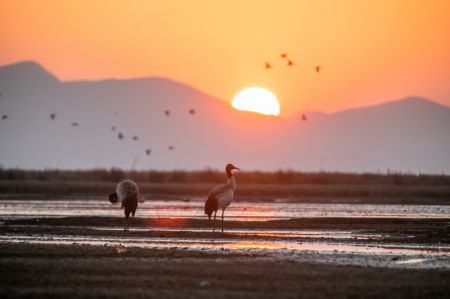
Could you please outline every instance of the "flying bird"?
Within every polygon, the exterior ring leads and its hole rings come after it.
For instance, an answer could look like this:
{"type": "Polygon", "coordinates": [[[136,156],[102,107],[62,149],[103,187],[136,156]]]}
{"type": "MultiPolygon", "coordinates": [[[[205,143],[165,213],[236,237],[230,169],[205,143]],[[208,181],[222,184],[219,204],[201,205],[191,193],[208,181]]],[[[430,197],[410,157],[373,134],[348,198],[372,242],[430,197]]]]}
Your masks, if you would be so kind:
{"type": "Polygon", "coordinates": [[[56,117],[56,113],[51,113],[50,116],[51,120],[53,121],[56,117]]]}
{"type": "Polygon", "coordinates": [[[174,146],[169,146],[168,149],[172,151],[173,149],[174,151],[174,146]]]}
{"type": "Polygon", "coordinates": [[[115,126],[111,126],[111,130],[114,131],[116,130],[116,127],[115,126]]]}
{"type": "Polygon", "coordinates": [[[71,124],[72,126],[77,127],[79,125],[78,122],[72,122],[71,124]]]}
{"type": "Polygon", "coordinates": [[[124,226],[124,231],[128,231],[128,220],[131,214],[134,218],[138,205],[139,193],[139,189],[136,183],[130,179],[126,179],[119,182],[117,186],[115,191],[109,195],[109,201],[112,203],[116,203],[117,201],[121,201],[121,206],[124,210],[125,217],[124,226]]]}
{"type": "Polygon", "coordinates": [[[118,133],[118,138],[120,139],[124,139],[124,135],[122,133],[118,133]]]}
{"type": "Polygon", "coordinates": [[[135,141],[139,140],[138,139],[138,136],[134,136],[131,138],[135,141]]]}
{"type": "Polygon", "coordinates": [[[147,156],[149,156],[151,153],[151,149],[146,149],[145,151],[147,156]]]}
{"type": "Polygon", "coordinates": [[[288,59],[287,62],[287,66],[293,66],[294,65],[293,61],[288,59]]]}
{"type": "Polygon", "coordinates": [[[195,110],[194,109],[190,109],[189,112],[192,116],[193,115],[195,114],[195,110]]]}
{"type": "Polygon", "coordinates": [[[279,55],[281,56],[280,57],[284,59],[286,59],[288,55],[287,53],[283,53],[279,55]]]}
{"type": "Polygon", "coordinates": [[[302,121],[306,121],[307,119],[306,115],[304,114],[302,114],[302,118],[301,116],[302,121]]]}
{"type": "Polygon", "coordinates": [[[8,119],[8,115],[4,114],[3,116],[2,114],[2,120],[4,120],[8,119]]]}
{"type": "Polygon", "coordinates": [[[315,66],[315,69],[316,73],[319,73],[322,67],[320,66],[315,66]]]}
{"type": "Polygon", "coordinates": [[[165,114],[166,116],[170,116],[171,111],[169,110],[165,110],[165,114]]]}
{"type": "Polygon", "coordinates": [[[214,211],[213,232],[215,231],[215,226],[216,214],[218,209],[222,209],[222,232],[223,234],[224,214],[225,209],[229,206],[232,201],[234,196],[234,192],[236,188],[236,182],[232,172],[232,170],[240,170],[232,164],[227,164],[225,169],[228,178],[225,184],[220,185],[215,187],[209,192],[208,197],[205,203],[205,212],[208,216],[209,220],[211,220],[211,216],[214,211]]]}
{"type": "Polygon", "coordinates": [[[265,64],[265,68],[268,69],[274,68],[273,67],[270,63],[266,62],[265,64]]]}

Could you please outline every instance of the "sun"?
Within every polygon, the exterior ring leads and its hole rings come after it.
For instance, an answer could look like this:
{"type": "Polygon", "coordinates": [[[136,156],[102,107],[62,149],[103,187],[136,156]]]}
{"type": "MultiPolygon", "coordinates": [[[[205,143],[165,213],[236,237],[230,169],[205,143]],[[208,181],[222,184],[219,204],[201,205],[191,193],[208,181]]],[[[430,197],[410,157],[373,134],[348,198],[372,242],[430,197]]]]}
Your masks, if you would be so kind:
{"type": "Polygon", "coordinates": [[[280,106],[278,100],[274,94],[267,90],[263,88],[259,87],[251,87],[243,90],[236,94],[232,101],[232,105],[235,109],[245,111],[249,111],[258,113],[266,115],[271,115],[278,116],[280,113],[280,106]]]}

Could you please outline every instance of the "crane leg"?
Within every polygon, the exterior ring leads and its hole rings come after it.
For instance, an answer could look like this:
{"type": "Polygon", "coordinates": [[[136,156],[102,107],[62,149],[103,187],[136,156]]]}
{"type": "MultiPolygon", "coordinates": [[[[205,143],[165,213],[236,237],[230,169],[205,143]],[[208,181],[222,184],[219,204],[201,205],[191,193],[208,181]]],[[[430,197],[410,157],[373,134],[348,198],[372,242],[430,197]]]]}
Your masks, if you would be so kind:
{"type": "Polygon", "coordinates": [[[124,225],[124,231],[126,232],[128,228],[127,225],[127,219],[125,216],[124,225]]]}
{"type": "Polygon", "coordinates": [[[224,231],[224,213],[225,209],[222,209],[222,235],[224,231]]]}
{"type": "Polygon", "coordinates": [[[213,232],[215,232],[215,228],[216,216],[217,211],[214,212],[213,228],[213,232]]]}

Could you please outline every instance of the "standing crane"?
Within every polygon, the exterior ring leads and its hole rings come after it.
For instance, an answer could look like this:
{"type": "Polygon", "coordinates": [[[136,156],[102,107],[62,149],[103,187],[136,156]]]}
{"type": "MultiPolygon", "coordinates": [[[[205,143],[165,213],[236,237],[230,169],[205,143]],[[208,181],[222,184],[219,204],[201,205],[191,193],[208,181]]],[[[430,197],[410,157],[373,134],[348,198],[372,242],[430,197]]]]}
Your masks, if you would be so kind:
{"type": "Polygon", "coordinates": [[[213,232],[215,231],[215,226],[216,214],[218,209],[222,209],[222,232],[223,234],[224,216],[224,212],[226,208],[230,205],[232,201],[234,196],[234,192],[236,188],[236,182],[231,170],[240,170],[232,164],[227,164],[226,167],[227,180],[226,183],[215,187],[209,192],[208,197],[205,203],[205,212],[208,216],[209,220],[211,220],[211,216],[214,211],[213,232]]]}
{"type": "Polygon", "coordinates": [[[116,188],[116,191],[109,195],[109,200],[111,203],[115,203],[119,201],[121,202],[121,206],[124,210],[125,217],[124,226],[124,231],[128,231],[128,221],[130,214],[134,217],[137,209],[138,203],[139,193],[139,189],[136,183],[130,179],[126,179],[119,182],[116,188]]]}

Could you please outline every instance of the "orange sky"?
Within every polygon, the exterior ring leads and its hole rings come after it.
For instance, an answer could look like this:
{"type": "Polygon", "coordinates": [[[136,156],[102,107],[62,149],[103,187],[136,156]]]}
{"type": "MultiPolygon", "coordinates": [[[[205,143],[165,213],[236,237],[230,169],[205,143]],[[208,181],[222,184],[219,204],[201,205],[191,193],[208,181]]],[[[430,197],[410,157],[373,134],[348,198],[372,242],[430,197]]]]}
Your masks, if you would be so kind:
{"type": "Polygon", "coordinates": [[[421,95],[450,106],[450,1],[400,0],[382,1],[282,1],[211,1],[207,0],[185,1],[57,1],[0,1],[0,65],[23,60],[35,60],[63,80],[83,79],[124,78],[143,76],[168,77],[191,85],[212,95],[228,101],[241,89],[251,86],[261,86],[270,90],[280,99],[282,116],[305,110],[334,111],[356,106],[363,106],[411,95],[421,95]],[[278,56],[281,52],[288,52],[296,65],[289,69],[278,56]],[[276,67],[269,72],[263,68],[265,61],[269,61],[276,67]],[[320,75],[315,74],[313,67],[318,64],[324,66],[320,75]]]}

